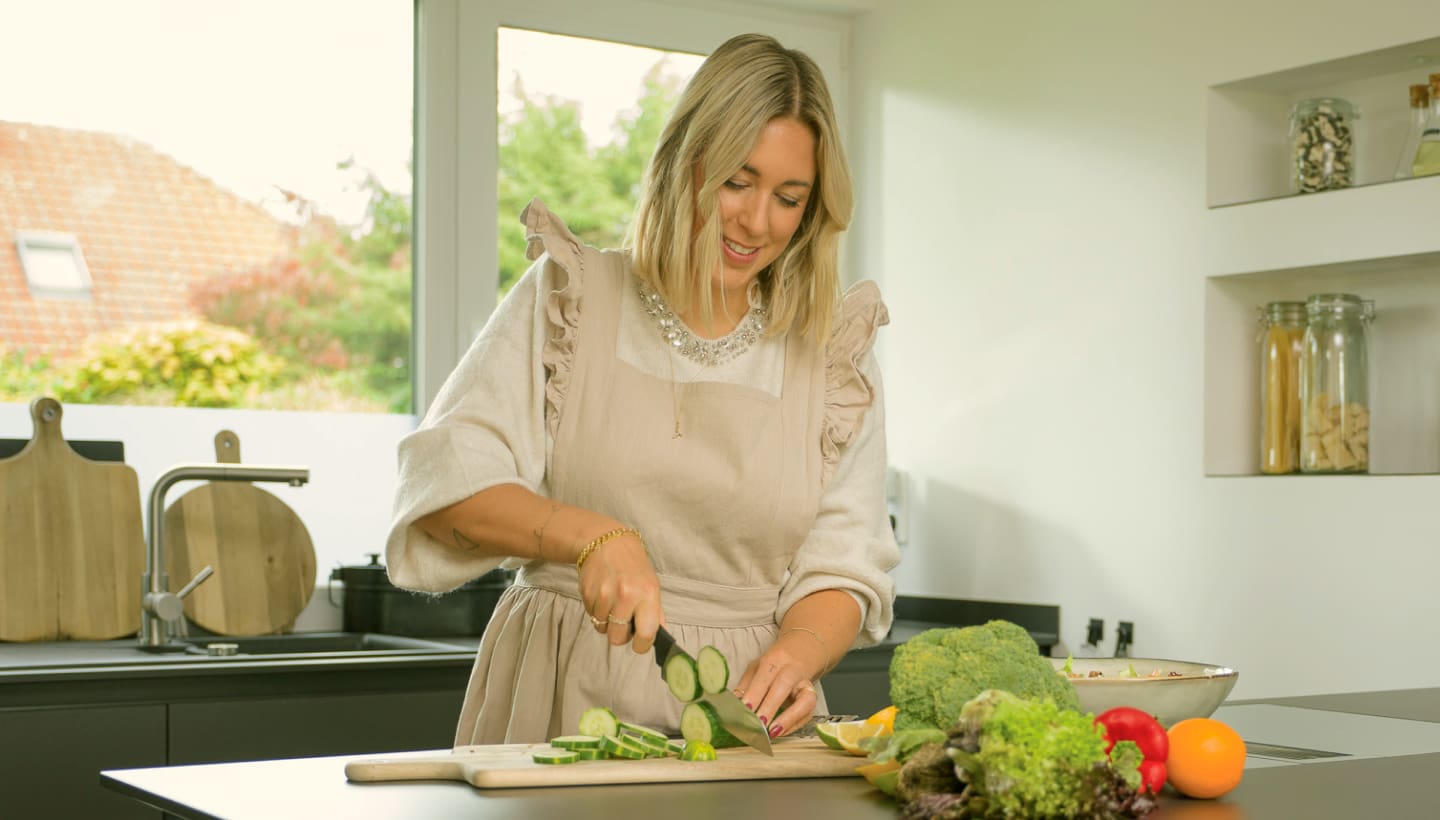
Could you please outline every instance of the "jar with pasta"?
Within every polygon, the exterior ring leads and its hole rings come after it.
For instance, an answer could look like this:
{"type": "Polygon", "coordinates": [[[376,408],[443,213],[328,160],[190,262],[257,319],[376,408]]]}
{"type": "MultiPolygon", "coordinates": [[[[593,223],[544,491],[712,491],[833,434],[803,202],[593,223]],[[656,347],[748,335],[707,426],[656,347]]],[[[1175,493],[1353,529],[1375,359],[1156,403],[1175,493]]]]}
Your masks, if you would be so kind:
{"type": "Polygon", "coordinates": [[[1306,318],[1306,304],[1297,300],[1268,303],[1263,311],[1260,347],[1260,471],[1266,474],[1285,474],[1299,471],[1299,454],[1301,415],[1300,369],[1306,318]]]}
{"type": "Polygon", "coordinates": [[[1309,296],[1306,304],[1307,324],[1304,336],[1301,366],[1301,399],[1302,403],[1300,465],[1304,473],[1368,473],[1370,414],[1367,327],[1373,315],[1373,306],[1353,294],[1327,293],[1309,296]]]}
{"type": "Polygon", "coordinates": [[[1291,109],[1290,134],[1292,149],[1291,186],[1296,193],[1309,193],[1350,187],[1355,179],[1354,121],[1360,117],[1360,110],[1350,102],[1339,98],[1328,97],[1299,100],[1291,109]]]}

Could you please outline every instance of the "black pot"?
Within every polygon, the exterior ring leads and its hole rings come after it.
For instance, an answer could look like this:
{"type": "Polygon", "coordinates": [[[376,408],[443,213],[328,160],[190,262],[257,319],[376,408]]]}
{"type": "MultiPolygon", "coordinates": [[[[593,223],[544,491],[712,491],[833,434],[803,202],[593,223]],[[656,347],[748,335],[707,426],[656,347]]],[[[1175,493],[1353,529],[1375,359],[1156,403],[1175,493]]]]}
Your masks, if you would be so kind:
{"type": "MultiPolygon", "coordinates": [[[[362,566],[340,566],[331,571],[331,581],[339,580],[343,585],[343,629],[348,632],[369,632],[418,637],[473,636],[482,634],[500,596],[513,580],[513,570],[496,569],[450,592],[438,595],[403,590],[391,584],[378,554],[370,554],[370,563],[362,566]]],[[[335,605],[335,588],[331,586],[331,602],[335,605]]]]}

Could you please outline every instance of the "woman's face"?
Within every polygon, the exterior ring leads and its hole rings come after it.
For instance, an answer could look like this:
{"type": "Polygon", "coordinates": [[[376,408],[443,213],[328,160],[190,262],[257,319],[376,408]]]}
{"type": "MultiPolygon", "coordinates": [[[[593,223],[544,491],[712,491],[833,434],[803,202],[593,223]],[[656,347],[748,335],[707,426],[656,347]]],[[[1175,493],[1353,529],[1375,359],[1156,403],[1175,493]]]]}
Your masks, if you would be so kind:
{"type": "Polygon", "coordinates": [[[770,121],[761,132],[755,146],[742,167],[720,187],[718,197],[722,236],[720,269],[714,274],[713,286],[730,294],[743,295],[750,282],[785,250],[798,228],[815,185],[816,163],[816,141],[811,129],[795,119],[782,117],[770,121]]]}

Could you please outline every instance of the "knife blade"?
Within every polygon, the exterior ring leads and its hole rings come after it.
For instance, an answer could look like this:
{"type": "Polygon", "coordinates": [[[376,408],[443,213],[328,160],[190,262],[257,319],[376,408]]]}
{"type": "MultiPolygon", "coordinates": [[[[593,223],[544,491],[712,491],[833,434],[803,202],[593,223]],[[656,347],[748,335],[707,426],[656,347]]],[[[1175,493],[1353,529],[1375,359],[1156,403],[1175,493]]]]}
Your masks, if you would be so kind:
{"type": "MultiPolygon", "coordinates": [[[[701,699],[712,705],[723,727],[739,740],[769,756],[774,756],[769,736],[764,725],[756,714],[745,706],[741,700],[727,689],[715,694],[704,694],[701,699]]],[[[669,631],[662,626],[657,629],[654,646],[655,656],[663,677],[667,661],[677,655],[689,658],[693,667],[695,659],[678,646],[669,631]]]]}

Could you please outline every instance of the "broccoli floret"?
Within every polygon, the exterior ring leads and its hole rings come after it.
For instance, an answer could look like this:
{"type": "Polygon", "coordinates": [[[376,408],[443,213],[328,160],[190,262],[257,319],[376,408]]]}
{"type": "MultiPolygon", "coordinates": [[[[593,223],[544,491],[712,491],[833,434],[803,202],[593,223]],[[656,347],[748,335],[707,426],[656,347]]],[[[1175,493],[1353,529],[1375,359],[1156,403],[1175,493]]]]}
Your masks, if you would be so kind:
{"type": "Polygon", "coordinates": [[[1073,685],[1054,669],[1049,660],[1039,654],[1038,646],[1025,629],[1009,621],[993,620],[982,626],[930,629],[915,636],[895,648],[890,667],[891,702],[898,708],[895,729],[932,727],[949,730],[958,719],[962,706],[986,689],[1004,690],[1026,699],[1048,699],[1064,708],[1078,710],[1079,704],[1073,685]]]}

